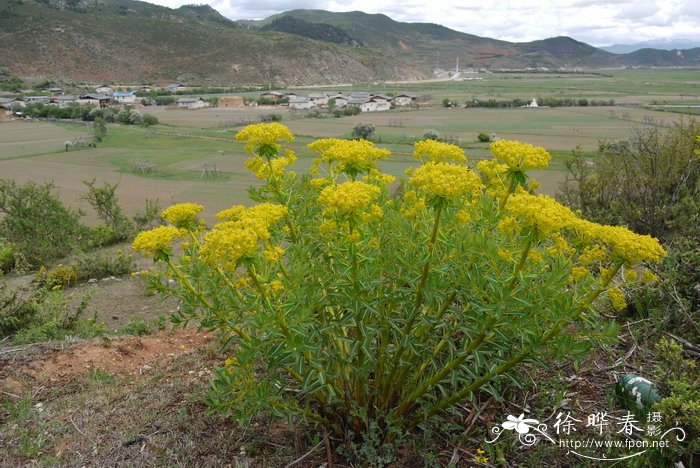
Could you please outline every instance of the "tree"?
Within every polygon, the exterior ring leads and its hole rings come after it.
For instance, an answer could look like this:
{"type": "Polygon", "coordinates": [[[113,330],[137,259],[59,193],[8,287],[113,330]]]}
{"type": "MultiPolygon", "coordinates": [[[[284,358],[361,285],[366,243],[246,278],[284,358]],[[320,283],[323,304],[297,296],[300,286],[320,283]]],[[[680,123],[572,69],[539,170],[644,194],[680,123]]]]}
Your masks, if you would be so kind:
{"type": "Polygon", "coordinates": [[[105,119],[101,117],[95,117],[93,125],[94,134],[94,138],[96,142],[101,142],[106,135],[107,131],[107,128],[105,119]]]}
{"type": "Polygon", "coordinates": [[[369,140],[375,131],[375,125],[371,123],[367,122],[358,122],[354,127],[352,133],[353,137],[369,140]]]}
{"type": "Polygon", "coordinates": [[[423,137],[424,140],[439,140],[439,132],[433,129],[429,129],[424,132],[423,137]]]}
{"type": "Polygon", "coordinates": [[[336,105],[336,101],[334,98],[330,98],[328,101],[327,106],[328,112],[331,113],[332,113],[336,105]]]}

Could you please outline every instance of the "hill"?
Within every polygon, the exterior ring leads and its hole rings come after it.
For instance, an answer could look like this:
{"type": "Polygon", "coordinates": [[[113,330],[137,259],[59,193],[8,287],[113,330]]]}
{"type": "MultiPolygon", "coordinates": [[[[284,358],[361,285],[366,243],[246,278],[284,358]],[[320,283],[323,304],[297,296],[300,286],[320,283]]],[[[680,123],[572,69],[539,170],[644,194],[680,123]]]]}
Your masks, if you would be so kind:
{"type": "Polygon", "coordinates": [[[204,84],[266,84],[291,85],[338,82],[362,82],[382,80],[413,80],[433,77],[434,68],[453,69],[458,60],[461,67],[485,68],[651,66],[698,66],[698,54],[661,51],[614,55],[564,36],[526,43],[513,43],[466,34],[435,24],[397,22],[385,15],[359,12],[336,13],[319,10],[294,10],[259,21],[231,21],[209,6],[188,5],[173,9],[132,0],[0,0],[0,66],[19,76],[93,82],[124,82],[168,80],[204,84]]]}

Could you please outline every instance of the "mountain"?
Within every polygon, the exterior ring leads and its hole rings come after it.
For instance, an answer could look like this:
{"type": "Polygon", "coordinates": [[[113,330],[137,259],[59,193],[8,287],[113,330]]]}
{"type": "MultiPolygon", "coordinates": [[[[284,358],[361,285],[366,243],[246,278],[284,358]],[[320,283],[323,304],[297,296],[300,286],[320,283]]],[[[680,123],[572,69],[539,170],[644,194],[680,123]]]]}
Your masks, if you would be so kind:
{"type": "Polygon", "coordinates": [[[397,22],[385,15],[359,12],[336,13],[319,10],[294,10],[259,21],[231,21],[207,5],[188,5],[173,9],[133,0],[0,0],[0,65],[19,77],[94,82],[149,82],[166,80],[203,84],[265,84],[290,85],[388,80],[413,80],[433,77],[434,68],[452,69],[458,61],[461,67],[493,68],[647,66],[696,66],[700,64],[697,52],[640,51],[625,55],[614,55],[564,36],[526,43],[512,43],[463,33],[435,24],[397,22]]]}
{"type": "Polygon", "coordinates": [[[700,47],[700,40],[682,39],[664,40],[658,39],[660,40],[650,40],[632,44],[617,44],[608,46],[600,47],[600,49],[617,54],[628,54],[641,49],[677,50],[682,50],[700,47]]]}

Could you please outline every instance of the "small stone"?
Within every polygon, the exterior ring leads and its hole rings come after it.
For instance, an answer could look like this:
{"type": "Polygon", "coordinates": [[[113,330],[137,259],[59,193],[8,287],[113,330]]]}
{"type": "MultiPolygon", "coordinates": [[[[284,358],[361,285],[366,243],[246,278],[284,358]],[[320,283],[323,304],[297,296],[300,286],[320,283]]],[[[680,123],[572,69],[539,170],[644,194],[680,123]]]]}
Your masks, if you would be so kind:
{"type": "Polygon", "coordinates": [[[95,284],[99,281],[97,280],[98,279],[92,278],[87,281],[88,284],[95,284]]]}

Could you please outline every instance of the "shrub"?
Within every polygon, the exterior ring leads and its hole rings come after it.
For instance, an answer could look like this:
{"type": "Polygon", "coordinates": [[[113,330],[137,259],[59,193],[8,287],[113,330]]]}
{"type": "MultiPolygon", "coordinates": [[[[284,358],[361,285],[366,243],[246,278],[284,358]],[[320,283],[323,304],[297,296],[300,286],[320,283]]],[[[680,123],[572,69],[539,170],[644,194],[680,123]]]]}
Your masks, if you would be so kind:
{"type": "Polygon", "coordinates": [[[354,127],[352,133],[353,137],[360,138],[367,140],[371,138],[375,131],[375,127],[374,124],[367,122],[358,122],[354,127]]]}
{"type": "Polygon", "coordinates": [[[107,246],[126,241],[134,235],[135,228],[131,222],[123,213],[117,198],[116,193],[119,183],[110,184],[104,181],[101,187],[96,186],[94,178],[92,181],[82,181],[88,189],[88,193],[82,196],[95,210],[99,219],[103,221],[104,225],[93,230],[91,234],[92,242],[92,246],[97,247],[107,246]]]}
{"type": "Polygon", "coordinates": [[[164,263],[174,282],[153,276],[152,286],[183,301],[174,319],[184,324],[193,319],[235,343],[235,353],[218,372],[207,401],[214,408],[246,421],[260,410],[322,426],[350,443],[372,440],[384,446],[428,421],[440,422],[457,405],[469,404],[480,390],[498,395],[497,386],[523,362],[580,359],[597,341],[613,339],[618,327],[603,320],[592,306],[623,266],[658,260],[665,254],[657,241],[622,228],[588,223],[549,197],[524,190],[528,170],[546,167],[550,158],[544,149],[505,140],[491,145],[496,158],[478,163],[479,174],[469,168],[461,148],[433,141],[416,145],[423,164],[412,172],[402,197],[389,198],[391,177],[378,171],[376,164],[390,154],[367,141],[322,139],[308,146],[320,156],[312,165],[315,179],[285,171],[290,161],[279,145],[294,139],[288,129],[278,123],[245,127],[236,135],[253,154],[252,161],[268,161],[272,170],[258,172],[266,184],[249,192],[259,204],[248,208],[238,205],[217,214],[220,223],[208,229],[196,219],[201,207],[187,203],[167,209],[169,225],[138,234],[132,247],[164,263]],[[181,237],[181,254],[175,259],[173,243],[181,237]]]}
{"type": "Polygon", "coordinates": [[[14,250],[13,246],[9,243],[0,238],[0,274],[8,272],[13,268],[15,262],[14,255],[14,250]]]}
{"type": "Polygon", "coordinates": [[[148,127],[149,126],[156,125],[160,122],[159,121],[157,117],[150,114],[144,114],[142,118],[141,124],[144,126],[148,127]]]}
{"type": "Polygon", "coordinates": [[[265,114],[260,117],[261,122],[278,122],[282,120],[282,115],[280,114],[265,114]]]}
{"type": "Polygon", "coordinates": [[[97,279],[127,275],[136,270],[136,265],[131,254],[125,255],[120,249],[116,255],[94,254],[85,254],[78,256],[71,261],[71,266],[75,269],[78,280],[97,279]]]}
{"type": "Polygon", "coordinates": [[[65,256],[86,236],[87,229],[78,222],[83,213],[66,208],[55,194],[53,184],[47,183],[39,185],[31,181],[19,186],[14,180],[0,180],[0,211],[6,215],[0,220],[0,236],[15,245],[15,250],[27,267],[34,267],[65,256]]]}
{"type": "Polygon", "coordinates": [[[34,280],[34,282],[39,286],[51,290],[57,288],[64,288],[72,285],[79,280],[78,274],[75,268],[71,266],[64,266],[60,265],[52,269],[47,269],[42,266],[36,274],[34,280]]]}
{"type": "Polygon", "coordinates": [[[21,289],[10,290],[5,282],[0,281],[0,337],[3,338],[12,335],[33,321],[39,310],[39,306],[40,300],[36,293],[21,289]]]}
{"type": "Polygon", "coordinates": [[[438,130],[430,129],[424,132],[423,137],[424,140],[439,140],[440,138],[438,130]]]}
{"type": "Polygon", "coordinates": [[[482,132],[478,134],[477,139],[481,142],[490,142],[491,140],[491,138],[489,134],[482,132]]]}

